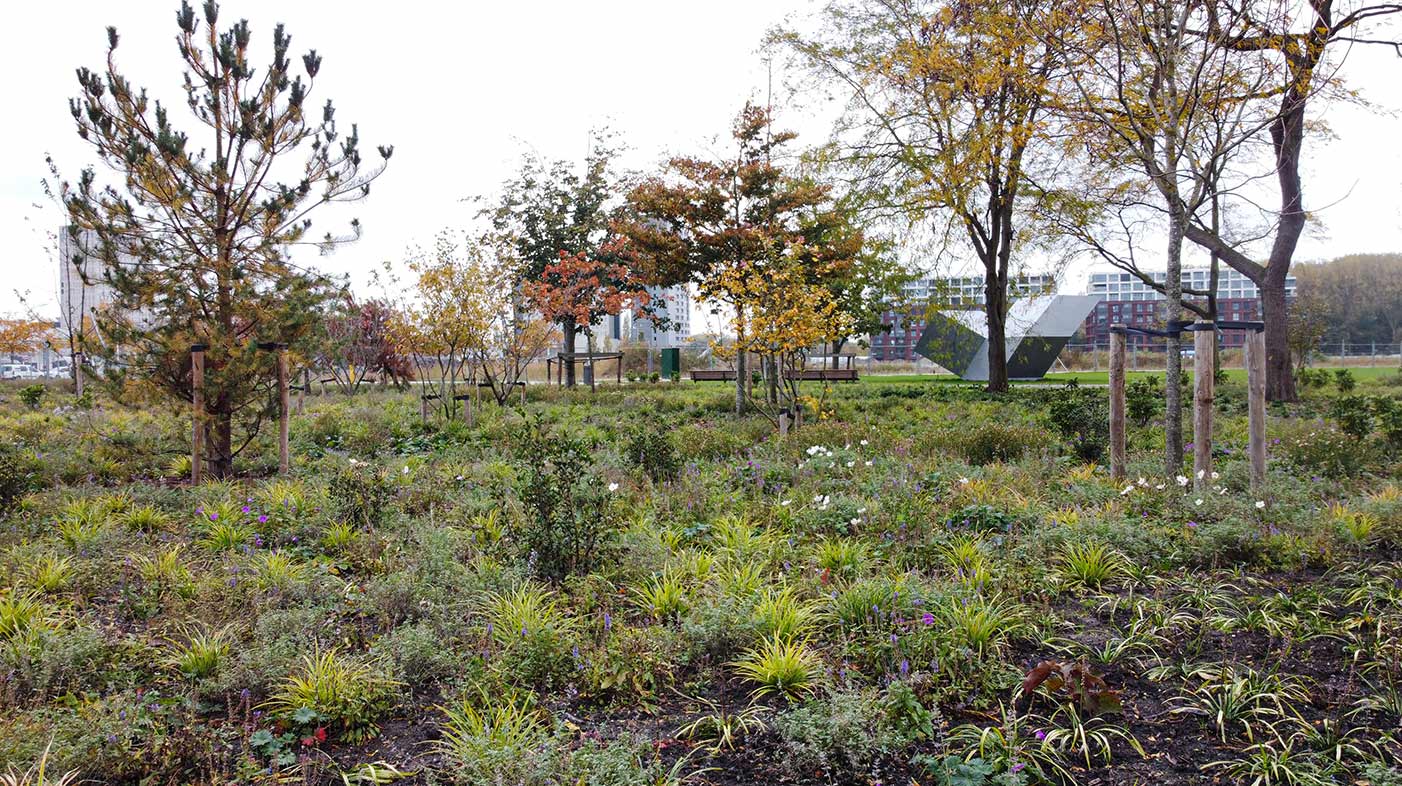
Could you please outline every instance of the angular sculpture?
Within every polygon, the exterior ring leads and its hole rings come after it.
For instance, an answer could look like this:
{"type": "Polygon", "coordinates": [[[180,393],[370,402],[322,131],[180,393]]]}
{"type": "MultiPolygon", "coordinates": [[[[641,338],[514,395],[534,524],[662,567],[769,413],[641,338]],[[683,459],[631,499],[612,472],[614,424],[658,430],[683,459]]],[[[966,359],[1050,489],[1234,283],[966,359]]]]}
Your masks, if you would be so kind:
{"type": "MultiPolygon", "coordinates": [[[[1009,379],[1036,380],[1045,375],[1071,337],[1079,330],[1087,316],[1101,299],[1101,295],[1042,295],[1016,301],[1009,309],[1006,326],[1006,347],[1009,379]]],[[[988,344],[985,313],[981,310],[932,311],[914,351],[967,381],[984,381],[988,380],[988,344]]]]}

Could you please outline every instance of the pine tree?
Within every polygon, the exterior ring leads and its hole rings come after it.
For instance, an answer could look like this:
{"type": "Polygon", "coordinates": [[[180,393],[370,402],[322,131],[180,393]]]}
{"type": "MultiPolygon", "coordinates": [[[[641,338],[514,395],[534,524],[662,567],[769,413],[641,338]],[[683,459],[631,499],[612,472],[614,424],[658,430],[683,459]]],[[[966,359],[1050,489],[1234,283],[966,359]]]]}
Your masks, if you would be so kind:
{"type": "Polygon", "coordinates": [[[289,56],[291,40],[280,24],[274,29],[272,61],[260,71],[249,62],[250,26],[244,19],[219,32],[217,3],[204,2],[201,19],[187,2],[177,12],[177,41],[184,66],[184,109],[195,131],[178,130],[176,113],[131,83],[117,65],[118,32],[109,27],[107,61],[103,71],[78,70],[81,95],[69,102],[78,132],[116,178],[116,184],[101,186],[93,168],[84,169],[76,183],[63,182],[60,193],[82,254],[99,262],[95,276],[113,288],[113,303],[99,314],[104,374],[113,385],[142,387],[176,399],[191,400],[189,347],[206,345],[207,461],[212,475],[228,476],[238,453],[251,442],[276,405],[268,385],[272,358],[256,349],[259,342],[299,343],[311,334],[316,313],[337,291],[329,279],[294,264],[288,255],[294,246],[311,243],[326,251],[359,235],[359,222],[351,220],[351,233],[309,241],[310,213],[325,204],[363,199],[392,153],[392,147],[378,147],[379,160],[370,166],[363,162],[358,131],[340,132],[330,100],[317,112],[309,103],[323,59],[313,50],[302,56],[298,75],[289,56]]]}

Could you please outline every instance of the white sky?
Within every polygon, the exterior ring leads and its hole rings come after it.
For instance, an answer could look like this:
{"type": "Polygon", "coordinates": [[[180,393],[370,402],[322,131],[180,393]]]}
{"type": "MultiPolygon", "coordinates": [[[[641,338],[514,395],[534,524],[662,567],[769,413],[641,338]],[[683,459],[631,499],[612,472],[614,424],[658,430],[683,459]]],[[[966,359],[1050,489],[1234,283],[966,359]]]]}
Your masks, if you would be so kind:
{"type": "MultiPolygon", "coordinates": [[[[362,290],[371,270],[384,260],[400,260],[411,243],[428,244],[439,229],[466,226],[475,209],[461,200],[495,190],[529,148],[548,158],[583,158],[589,129],[608,124],[631,148],[624,165],[647,170],[668,154],[706,151],[747,99],[765,96],[766,68],[758,49],[764,31],[789,15],[817,8],[805,0],[624,1],[517,3],[400,2],[361,9],[347,2],[246,0],[221,4],[221,27],[241,17],[251,20],[255,45],[266,47],[276,22],[285,22],[296,58],[312,47],[324,57],[310,105],[333,98],[342,129],[357,122],[366,154],[384,142],[396,146],[390,167],[366,201],[338,214],[320,213],[313,234],[338,227],[353,214],[365,225],[365,238],[318,263],[327,272],[347,272],[362,290]]],[[[14,4],[0,30],[0,106],[10,107],[0,131],[0,247],[4,253],[0,316],[21,311],[19,291],[44,312],[56,311],[56,274],[43,237],[63,220],[43,198],[44,156],[50,152],[70,179],[93,158],[74,132],[66,101],[76,93],[75,67],[103,65],[109,23],[121,33],[118,61],[130,79],[170,105],[181,106],[181,70],[174,42],[176,1],[69,1],[14,4]]],[[[1337,105],[1326,113],[1337,140],[1309,142],[1305,185],[1309,208],[1320,209],[1326,235],[1307,238],[1296,259],[1402,250],[1402,59],[1383,48],[1354,51],[1346,67],[1349,79],[1380,111],[1337,105]]],[[[794,108],[786,112],[776,88],[780,124],[803,132],[799,142],[817,143],[826,133],[826,124],[794,108]]],[[[1082,271],[1070,271],[1067,289],[1080,290],[1082,271]]]]}

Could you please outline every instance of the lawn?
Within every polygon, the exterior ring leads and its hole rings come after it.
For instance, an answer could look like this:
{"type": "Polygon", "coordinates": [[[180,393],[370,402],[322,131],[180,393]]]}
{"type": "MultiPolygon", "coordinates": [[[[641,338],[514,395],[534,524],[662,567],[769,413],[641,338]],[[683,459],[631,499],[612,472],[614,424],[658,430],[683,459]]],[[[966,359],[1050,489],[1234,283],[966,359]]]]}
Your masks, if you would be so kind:
{"type": "Polygon", "coordinates": [[[1302,404],[1272,408],[1270,483],[1261,494],[1247,489],[1245,402],[1238,380],[1220,386],[1216,473],[1196,487],[1185,468],[1165,474],[1154,389],[1134,386],[1130,481],[1114,482],[1104,466],[1105,390],[1023,385],[1003,398],[929,377],[874,378],[830,388],[807,423],[781,441],[763,415],[733,416],[726,386],[645,384],[572,391],[531,387],[526,408],[481,408],[472,422],[420,422],[418,400],[395,390],[311,397],[292,425],[292,473],[276,477],[276,447],[265,434],[243,453],[238,478],[188,485],[188,420],[177,410],[76,399],[55,387],[28,403],[10,386],[0,396],[0,767],[45,766],[105,784],[798,784],[1252,784],[1396,784],[1402,702],[1402,438],[1400,389],[1355,368],[1357,390],[1310,387],[1302,404]]]}

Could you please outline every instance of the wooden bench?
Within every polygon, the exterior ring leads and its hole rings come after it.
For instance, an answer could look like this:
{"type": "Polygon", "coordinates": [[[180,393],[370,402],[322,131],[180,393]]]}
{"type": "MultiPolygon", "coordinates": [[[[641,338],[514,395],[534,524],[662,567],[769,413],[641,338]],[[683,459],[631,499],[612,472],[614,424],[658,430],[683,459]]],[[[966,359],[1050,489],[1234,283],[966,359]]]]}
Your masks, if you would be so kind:
{"type": "Polygon", "coordinates": [[[736,378],[736,371],[727,369],[694,369],[689,372],[693,382],[714,381],[734,381],[736,378]]]}
{"type": "MultiPolygon", "coordinates": [[[[854,382],[859,380],[858,372],[854,367],[845,369],[804,369],[799,377],[800,381],[831,381],[854,382]]],[[[787,372],[786,377],[790,379],[794,379],[794,372],[787,372]]]]}

